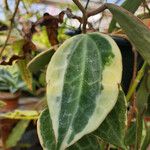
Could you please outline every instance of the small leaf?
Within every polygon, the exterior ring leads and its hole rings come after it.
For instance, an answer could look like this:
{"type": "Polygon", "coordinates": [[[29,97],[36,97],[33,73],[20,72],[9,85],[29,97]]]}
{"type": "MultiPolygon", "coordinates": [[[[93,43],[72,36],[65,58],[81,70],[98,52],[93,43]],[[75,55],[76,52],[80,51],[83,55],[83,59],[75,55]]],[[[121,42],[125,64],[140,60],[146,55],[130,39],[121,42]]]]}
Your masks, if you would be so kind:
{"type": "Polygon", "coordinates": [[[55,150],[56,148],[56,143],[54,133],[52,126],[52,123],[50,118],[49,111],[50,110],[46,109],[42,112],[41,111],[41,115],[39,117],[37,124],[37,129],[39,140],[43,149],[46,150],[55,150]]]}
{"type": "MultiPolygon", "coordinates": [[[[129,0],[125,0],[125,2],[120,6],[127,10],[131,12],[131,13],[135,13],[135,11],[136,11],[143,1],[144,0],[131,0],[133,1],[129,0]]],[[[113,18],[110,24],[109,28],[109,32],[112,32],[116,27],[116,22],[114,18],[113,18]]]]}
{"type": "Polygon", "coordinates": [[[110,10],[113,15],[113,16],[115,19],[120,25],[127,35],[130,40],[134,45],[137,50],[141,55],[144,59],[146,61],[150,64],[150,51],[149,47],[150,43],[150,31],[148,27],[143,24],[140,20],[131,13],[128,11],[120,7],[113,4],[108,4],[110,3],[106,4],[106,7],[110,10]]]}
{"type": "Polygon", "coordinates": [[[8,148],[16,146],[18,141],[19,141],[24,133],[30,122],[29,120],[22,120],[18,122],[16,126],[12,129],[12,131],[8,137],[8,139],[6,141],[6,147],[8,148]]]}
{"type": "Polygon", "coordinates": [[[125,149],[124,139],[125,135],[126,124],[127,118],[127,114],[126,101],[125,96],[123,91],[120,91],[119,94],[117,102],[114,108],[113,109],[105,119],[98,129],[93,133],[102,139],[106,142],[114,145],[121,148],[125,149]]]}
{"type": "MultiPolygon", "coordinates": [[[[52,126],[52,123],[50,118],[49,111],[48,109],[45,109],[41,114],[38,120],[37,128],[38,130],[38,134],[40,141],[41,144],[44,150],[56,150],[56,143],[54,133],[52,126]]],[[[98,139],[97,140],[96,136],[92,135],[87,135],[85,136],[76,143],[75,144],[68,148],[66,149],[69,150],[83,150],[81,149],[86,150],[100,150],[100,147],[98,139]]]]}
{"type": "Polygon", "coordinates": [[[150,95],[149,95],[147,103],[147,111],[145,112],[145,116],[148,116],[149,118],[150,114],[150,95]]]}
{"type": "Polygon", "coordinates": [[[27,66],[29,70],[33,73],[35,73],[40,70],[42,69],[50,62],[51,58],[55,52],[55,51],[52,47],[52,49],[42,52],[35,57],[29,62],[27,66]]]}
{"type": "Polygon", "coordinates": [[[147,149],[150,144],[150,126],[148,126],[146,130],[146,135],[142,144],[141,149],[142,150],[147,150],[145,149],[149,150],[147,149]]]}

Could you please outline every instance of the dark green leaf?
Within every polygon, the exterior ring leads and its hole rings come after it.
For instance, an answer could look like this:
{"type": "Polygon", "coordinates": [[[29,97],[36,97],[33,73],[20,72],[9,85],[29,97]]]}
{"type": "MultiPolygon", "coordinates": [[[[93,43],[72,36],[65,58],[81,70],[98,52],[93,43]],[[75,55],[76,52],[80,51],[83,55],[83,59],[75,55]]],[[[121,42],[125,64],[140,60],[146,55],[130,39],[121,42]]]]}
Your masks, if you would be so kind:
{"type": "Polygon", "coordinates": [[[19,141],[24,133],[30,122],[29,120],[23,120],[19,121],[15,127],[14,127],[12,131],[8,137],[7,141],[6,142],[6,146],[7,148],[16,146],[18,141],[19,141]]]}
{"type": "Polygon", "coordinates": [[[113,15],[113,16],[120,25],[127,35],[130,40],[134,45],[137,50],[141,55],[144,59],[144,60],[150,64],[150,51],[149,47],[150,43],[150,31],[148,27],[143,24],[140,20],[131,13],[128,11],[120,7],[113,4],[106,4],[106,7],[110,10],[113,15]]]}
{"type": "Polygon", "coordinates": [[[137,106],[139,113],[143,114],[143,113],[146,109],[148,105],[148,99],[150,94],[147,88],[148,88],[147,85],[148,85],[147,81],[149,81],[146,79],[150,78],[150,75],[149,77],[145,74],[143,79],[142,80],[142,81],[139,88],[137,92],[137,101],[136,99],[137,106]]]}
{"type": "Polygon", "coordinates": [[[136,122],[131,122],[131,124],[126,133],[125,140],[125,144],[126,146],[130,146],[135,144],[136,134],[136,122]]]}
{"type": "MultiPolygon", "coordinates": [[[[135,13],[135,12],[141,4],[143,1],[144,0],[125,0],[125,1],[121,6],[125,9],[131,12],[131,13],[135,13]]],[[[114,18],[113,18],[109,26],[109,32],[112,32],[116,27],[116,22],[114,18]]]]}
{"type": "MultiPolygon", "coordinates": [[[[144,143],[146,144],[148,140],[149,132],[148,134],[149,130],[148,132],[149,128],[147,131],[143,123],[143,120],[141,120],[142,123],[141,124],[143,125],[139,125],[143,127],[141,129],[141,127],[139,128],[138,126],[138,129],[136,124],[138,123],[136,121],[132,122],[131,123],[131,124],[127,130],[125,138],[125,142],[126,146],[134,146],[135,148],[135,144],[137,144],[136,142],[136,140],[140,140],[141,141],[137,141],[138,142],[142,142],[142,147],[144,143]],[[137,130],[139,132],[138,134],[140,134],[140,138],[138,139],[139,138],[135,136],[137,136],[137,133],[136,134],[137,130]]],[[[143,150],[145,150],[144,148],[143,150]]]]}
{"type": "Polygon", "coordinates": [[[148,126],[146,130],[146,135],[142,144],[141,149],[142,150],[146,150],[150,144],[150,126],[148,126]]]}
{"type": "Polygon", "coordinates": [[[124,91],[120,91],[117,102],[114,108],[113,109],[105,119],[98,129],[93,133],[102,139],[106,142],[114,145],[121,148],[125,149],[124,139],[125,135],[126,124],[127,120],[127,114],[126,101],[125,96],[123,92],[124,91]]]}

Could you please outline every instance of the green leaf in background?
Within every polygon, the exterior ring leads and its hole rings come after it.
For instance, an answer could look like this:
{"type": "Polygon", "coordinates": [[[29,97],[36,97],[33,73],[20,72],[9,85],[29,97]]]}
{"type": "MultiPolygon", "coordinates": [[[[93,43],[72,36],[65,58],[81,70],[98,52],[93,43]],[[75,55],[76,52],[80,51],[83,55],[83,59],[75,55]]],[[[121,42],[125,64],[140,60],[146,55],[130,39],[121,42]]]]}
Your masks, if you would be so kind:
{"type": "Polygon", "coordinates": [[[29,110],[17,110],[16,108],[16,110],[12,112],[4,113],[0,114],[0,118],[15,119],[30,120],[37,120],[39,116],[39,113],[37,111],[29,110]]]}
{"type": "MultiPolygon", "coordinates": [[[[137,148],[141,147],[142,137],[142,131],[144,130],[143,125],[143,117],[145,116],[143,116],[145,112],[148,112],[145,110],[149,110],[147,109],[148,107],[148,99],[150,94],[148,88],[149,90],[149,86],[150,82],[149,81],[150,75],[145,73],[145,74],[139,87],[137,93],[136,104],[138,112],[137,113],[137,123],[136,138],[136,145],[139,147],[137,148]]],[[[147,134],[149,133],[145,133],[147,134]]],[[[148,136],[150,135],[146,135],[148,136]]],[[[146,140],[145,141],[146,143],[146,140]]]]}
{"type": "Polygon", "coordinates": [[[150,83],[149,81],[148,83],[148,78],[150,78],[150,75],[145,74],[142,80],[137,92],[137,94],[136,98],[137,96],[136,105],[140,114],[144,114],[143,113],[146,109],[148,105],[148,99],[150,94],[147,88],[147,84],[148,86],[150,83]]]}
{"type": "Polygon", "coordinates": [[[130,40],[141,55],[144,59],[144,60],[150,64],[150,47],[149,49],[150,41],[150,31],[148,27],[143,24],[140,20],[131,13],[128,11],[120,7],[113,4],[108,4],[110,3],[106,4],[106,7],[110,10],[113,15],[113,16],[115,19],[120,25],[127,35],[130,40]]]}
{"type": "Polygon", "coordinates": [[[7,140],[6,141],[6,147],[8,148],[16,146],[18,142],[21,138],[24,133],[30,122],[29,120],[22,120],[20,121],[19,121],[15,127],[14,127],[9,135],[7,140]]]}
{"type": "MultiPolygon", "coordinates": [[[[131,12],[131,13],[135,13],[135,12],[141,4],[143,1],[144,0],[125,0],[125,2],[120,6],[127,10],[131,12]]],[[[116,20],[113,18],[109,26],[109,30],[108,28],[109,33],[113,31],[116,27],[116,20]]]]}
{"type": "Polygon", "coordinates": [[[46,85],[46,74],[44,70],[40,75],[39,78],[39,80],[38,80],[41,86],[42,85],[44,88],[46,85]]]}
{"type": "Polygon", "coordinates": [[[40,70],[42,69],[50,62],[51,58],[55,52],[54,48],[52,48],[46,51],[44,51],[39,54],[35,57],[28,63],[27,68],[31,71],[29,72],[35,73],[40,70]]]}
{"type": "MultiPolygon", "coordinates": [[[[38,134],[40,141],[41,144],[44,150],[56,150],[56,143],[54,133],[52,126],[52,123],[50,118],[49,111],[48,109],[45,109],[41,114],[38,120],[37,129],[38,127],[38,134]]],[[[99,142],[97,138],[93,135],[87,135],[83,137],[83,138],[73,145],[70,147],[66,149],[68,150],[100,150],[99,142]]]]}
{"type": "Polygon", "coordinates": [[[28,68],[27,69],[27,65],[28,61],[26,60],[20,60],[17,62],[19,69],[19,70],[21,74],[22,78],[25,82],[28,88],[28,89],[32,91],[33,90],[32,85],[32,75],[28,68]]]}
{"type": "Polygon", "coordinates": [[[125,147],[124,140],[126,127],[127,121],[127,109],[125,96],[123,91],[120,91],[119,93],[117,102],[115,106],[111,112],[108,115],[97,130],[93,133],[96,135],[100,138],[104,140],[106,142],[114,145],[121,148],[126,149],[125,147]]]}
{"type": "MultiPolygon", "coordinates": [[[[131,122],[131,124],[128,128],[125,136],[125,145],[127,146],[136,147],[134,146],[138,143],[136,143],[137,137],[136,138],[137,134],[143,134],[141,135],[140,135],[140,139],[138,139],[140,143],[140,145],[141,145],[138,149],[142,150],[141,149],[142,148],[142,146],[148,148],[145,146],[149,146],[146,144],[150,144],[148,143],[149,139],[149,132],[148,134],[149,130],[149,126],[147,129],[146,127],[143,121],[144,120],[140,120],[142,121],[142,129],[140,127],[138,130],[137,125],[136,121],[131,122]],[[139,133],[135,133],[138,131],[140,132],[139,133]],[[143,130],[141,131],[139,131],[139,130],[143,130]]],[[[146,149],[142,149],[143,150],[147,150],[146,149]]]]}
{"type": "Polygon", "coordinates": [[[146,135],[143,141],[141,148],[141,150],[145,150],[149,147],[147,146],[150,146],[150,123],[148,123],[146,130],[146,135]]]}
{"type": "Polygon", "coordinates": [[[12,45],[12,50],[13,48],[14,53],[18,54],[21,53],[21,52],[23,48],[24,43],[25,45],[25,40],[23,39],[18,40],[14,41],[12,45]]]}
{"type": "Polygon", "coordinates": [[[130,146],[135,144],[136,134],[136,122],[131,122],[131,124],[129,128],[127,130],[125,137],[125,144],[126,146],[130,146]]]}
{"type": "Polygon", "coordinates": [[[46,77],[47,85],[47,100],[53,127],[56,139],[57,145],[57,149],[62,150],[73,144],[82,137],[98,128],[108,114],[112,109],[116,103],[119,91],[118,84],[120,83],[122,74],[122,61],[120,51],[118,47],[111,37],[103,34],[97,33],[90,33],[88,34],[83,34],[75,36],[67,40],[61,45],[53,56],[48,66],[46,77]]]}
{"type": "Polygon", "coordinates": [[[38,47],[41,49],[46,49],[50,47],[51,46],[48,38],[47,32],[45,27],[43,26],[41,31],[34,34],[32,38],[33,41],[36,45],[38,47]]]}

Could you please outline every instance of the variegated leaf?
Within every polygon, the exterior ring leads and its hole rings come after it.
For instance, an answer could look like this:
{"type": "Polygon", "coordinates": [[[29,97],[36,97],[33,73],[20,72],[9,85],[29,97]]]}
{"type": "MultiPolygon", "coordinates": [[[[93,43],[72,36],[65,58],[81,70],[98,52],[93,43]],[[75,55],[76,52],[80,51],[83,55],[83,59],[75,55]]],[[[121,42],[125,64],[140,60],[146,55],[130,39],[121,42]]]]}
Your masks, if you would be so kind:
{"type": "Polygon", "coordinates": [[[97,33],[91,33],[87,34],[83,34],[75,36],[66,41],[61,45],[53,56],[48,66],[46,77],[47,83],[47,95],[48,105],[49,109],[57,145],[57,149],[62,150],[73,144],[82,137],[87,134],[97,129],[104,119],[114,106],[116,102],[119,93],[118,84],[120,84],[122,73],[122,64],[120,51],[115,42],[108,36],[103,34],[97,33]]]}
{"type": "Polygon", "coordinates": [[[56,148],[56,143],[54,133],[52,126],[51,117],[50,119],[49,111],[48,109],[44,109],[46,110],[42,111],[39,117],[37,124],[37,129],[39,140],[41,145],[44,150],[55,150],[56,148]]]}
{"type": "Polygon", "coordinates": [[[29,62],[27,66],[29,70],[33,73],[35,73],[40,70],[44,68],[49,62],[51,59],[51,58],[53,55],[55,51],[53,48],[52,49],[42,52],[35,57],[29,62]]]}
{"type": "Polygon", "coordinates": [[[108,115],[100,126],[94,133],[96,135],[102,139],[106,142],[114,145],[121,148],[126,149],[124,142],[125,132],[126,132],[127,116],[127,109],[125,96],[123,91],[120,91],[119,93],[117,102],[115,106],[111,112],[108,115]]]}
{"type": "MultiPolygon", "coordinates": [[[[48,109],[45,109],[41,114],[38,120],[37,129],[38,127],[38,134],[40,141],[41,144],[44,150],[56,150],[56,143],[54,134],[52,126],[52,123],[50,118],[49,111],[48,109]]],[[[100,150],[100,147],[98,139],[97,140],[96,136],[92,135],[86,135],[85,137],[81,138],[78,142],[71,146],[72,147],[67,148],[67,150],[100,150]]]]}
{"type": "Polygon", "coordinates": [[[150,94],[148,89],[150,89],[148,87],[150,83],[149,81],[148,83],[148,80],[150,77],[149,75],[145,74],[138,89],[137,94],[136,106],[137,106],[139,113],[141,113],[141,115],[144,111],[147,112],[144,110],[147,110],[148,103],[148,99],[150,94]]]}

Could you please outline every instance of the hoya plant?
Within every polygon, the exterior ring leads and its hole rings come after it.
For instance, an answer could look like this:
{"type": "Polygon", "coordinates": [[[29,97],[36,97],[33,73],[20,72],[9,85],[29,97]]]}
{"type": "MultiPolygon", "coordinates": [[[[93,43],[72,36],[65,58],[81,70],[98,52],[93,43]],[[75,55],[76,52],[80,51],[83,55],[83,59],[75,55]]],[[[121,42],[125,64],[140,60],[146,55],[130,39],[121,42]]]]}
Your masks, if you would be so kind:
{"type": "MultiPolygon", "coordinates": [[[[82,13],[82,17],[74,15],[69,7],[56,16],[45,13],[43,17],[24,30],[24,34],[23,45],[21,45],[19,56],[10,58],[13,61],[23,59],[27,60],[28,65],[24,67],[26,79],[30,86],[33,85],[29,81],[31,74],[29,70],[34,74],[38,74],[38,71],[46,68],[46,97],[47,105],[45,109],[40,112],[37,123],[37,131],[40,143],[44,150],[103,150],[107,149],[138,150],[147,150],[150,142],[150,125],[149,121],[150,95],[150,77],[149,73],[150,57],[150,30],[134,13],[142,3],[147,4],[142,0],[127,0],[120,6],[108,3],[102,5],[96,9],[90,11],[81,4],[79,0],[72,0],[73,2],[82,13]],[[122,83],[122,77],[124,69],[129,70],[123,64],[124,59],[118,46],[111,36],[118,28],[131,43],[134,55],[134,64],[132,81],[127,92],[125,92],[122,83]],[[40,53],[29,62],[31,51],[36,50],[36,46],[32,43],[32,36],[36,31],[36,26],[43,26],[47,34],[51,47],[49,50],[40,53]],[[89,22],[88,18],[103,12],[106,9],[112,13],[113,18],[109,26],[109,32],[112,34],[105,34],[94,30],[89,22]],[[71,33],[72,37],[65,37],[66,40],[58,39],[60,31],[59,26],[64,24],[64,15],[69,19],[77,19],[81,25],[76,31],[71,33]],[[140,64],[137,68],[137,53],[141,60],[140,64]]],[[[2,54],[5,47],[3,47],[0,54],[2,54]]],[[[3,61],[3,64],[8,64],[8,62],[3,61]]],[[[19,4],[19,0],[16,5],[16,9],[19,4]]]]}
{"type": "MultiPolygon", "coordinates": [[[[144,119],[143,111],[145,111],[144,105],[147,103],[149,94],[146,99],[137,97],[135,101],[134,109],[136,117],[135,118],[136,121],[131,121],[127,116],[128,108],[133,95],[134,95],[140,81],[144,75],[146,68],[150,63],[150,55],[149,44],[150,30],[142,22],[131,13],[125,9],[116,5],[107,3],[101,6],[97,9],[90,12],[85,10],[78,0],[73,0],[73,1],[83,13],[83,33],[68,39],[59,47],[51,58],[47,68],[46,77],[47,86],[46,91],[48,107],[41,114],[39,118],[37,127],[39,139],[43,149],[51,150],[80,149],[92,150],[105,149],[110,144],[119,149],[131,149],[132,145],[134,149],[146,149],[150,141],[148,124],[144,119]],[[145,62],[135,78],[126,96],[123,91],[121,86],[122,68],[123,70],[121,53],[117,45],[110,36],[97,32],[88,33],[86,30],[86,26],[88,17],[95,15],[105,10],[106,8],[112,13],[113,17],[119,24],[135,48],[143,58],[145,62]],[[143,131],[147,131],[145,135],[143,135],[143,131]]],[[[136,95],[141,96],[148,92],[146,91],[141,94],[142,82],[136,95]]],[[[38,55],[34,61],[39,58],[38,55]]],[[[40,53],[40,59],[42,56],[40,53]]]]}

